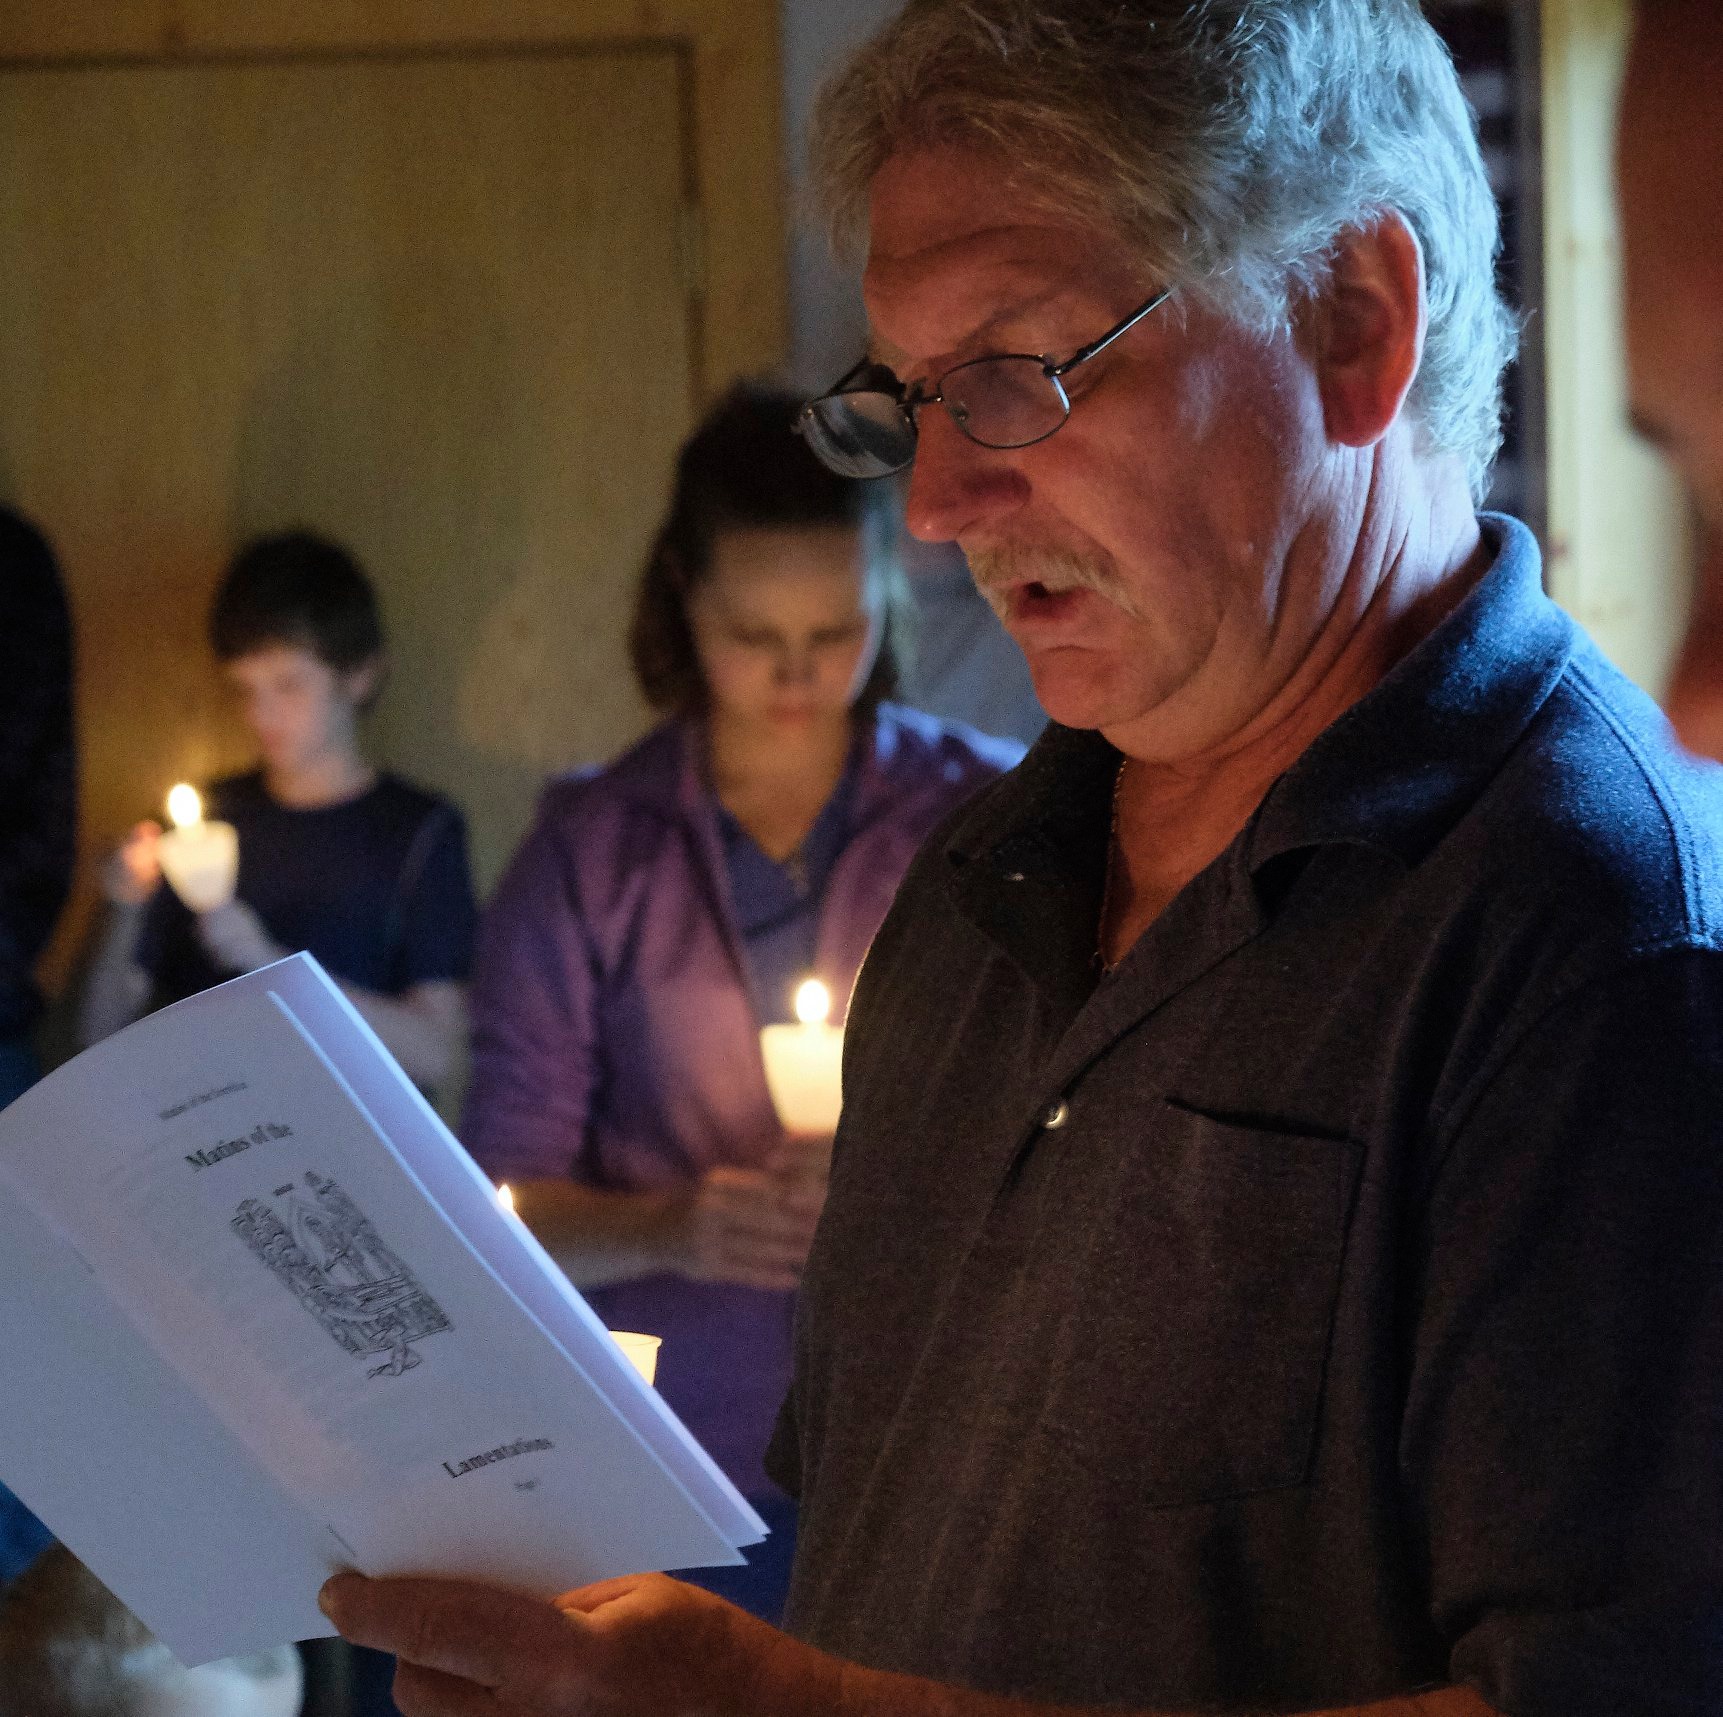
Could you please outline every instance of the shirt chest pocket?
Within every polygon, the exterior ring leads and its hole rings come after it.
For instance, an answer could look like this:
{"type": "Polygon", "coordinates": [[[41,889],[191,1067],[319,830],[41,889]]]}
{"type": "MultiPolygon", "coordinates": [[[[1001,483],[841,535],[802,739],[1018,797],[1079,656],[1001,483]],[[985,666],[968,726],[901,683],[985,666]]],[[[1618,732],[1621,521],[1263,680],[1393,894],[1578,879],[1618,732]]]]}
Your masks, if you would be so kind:
{"type": "Polygon", "coordinates": [[[1347,1141],[1234,1124],[1168,1102],[1140,1147],[1123,1153],[1113,1174],[1096,1179],[1099,1196],[1065,1353],[1077,1368],[1062,1380],[1067,1451],[1083,1465],[1111,1471],[1130,1496],[1157,1507],[1206,1502],[1303,1483],[1309,1474],[1361,1148],[1347,1141]]]}

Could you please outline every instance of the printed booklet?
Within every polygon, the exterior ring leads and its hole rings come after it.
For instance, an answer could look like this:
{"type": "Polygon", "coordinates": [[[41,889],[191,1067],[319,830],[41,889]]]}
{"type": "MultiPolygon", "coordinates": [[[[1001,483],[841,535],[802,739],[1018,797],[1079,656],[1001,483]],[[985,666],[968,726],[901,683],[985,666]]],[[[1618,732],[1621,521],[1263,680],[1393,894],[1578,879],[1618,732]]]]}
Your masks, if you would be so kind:
{"type": "Polygon", "coordinates": [[[338,1568],[476,1578],[549,1594],[623,1572],[737,1563],[765,1526],[650,1387],[317,963],[303,953],[153,1014],[66,1064],[0,1114],[0,1478],[188,1665],[331,1633],[314,1602],[323,1579],[338,1568]]]}

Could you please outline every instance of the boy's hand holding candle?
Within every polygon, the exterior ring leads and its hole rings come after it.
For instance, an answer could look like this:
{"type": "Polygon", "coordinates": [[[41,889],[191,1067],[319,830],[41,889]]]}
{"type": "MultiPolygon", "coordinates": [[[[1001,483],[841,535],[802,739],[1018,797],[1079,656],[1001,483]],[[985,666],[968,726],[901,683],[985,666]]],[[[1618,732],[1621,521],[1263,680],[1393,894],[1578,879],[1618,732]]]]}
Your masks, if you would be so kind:
{"type": "Polygon", "coordinates": [[[206,913],[232,902],[237,881],[239,856],[237,834],[232,824],[222,821],[204,821],[201,797],[189,784],[176,785],[168,795],[168,811],[173,827],[160,834],[156,844],[156,854],[163,874],[187,908],[196,913],[206,913]]]}
{"type": "Polygon", "coordinates": [[[199,940],[212,961],[219,969],[236,974],[244,974],[286,957],[291,951],[271,937],[255,910],[243,901],[231,900],[224,904],[198,914],[197,927],[199,940]]]}
{"type": "Polygon", "coordinates": [[[153,895],[162,879],[157,846],[162,833],[161,824],[146,819],[136,825],[104,864],[101,880],[102,892],[112,905],[122,908],[142,908],[153,895]]]}

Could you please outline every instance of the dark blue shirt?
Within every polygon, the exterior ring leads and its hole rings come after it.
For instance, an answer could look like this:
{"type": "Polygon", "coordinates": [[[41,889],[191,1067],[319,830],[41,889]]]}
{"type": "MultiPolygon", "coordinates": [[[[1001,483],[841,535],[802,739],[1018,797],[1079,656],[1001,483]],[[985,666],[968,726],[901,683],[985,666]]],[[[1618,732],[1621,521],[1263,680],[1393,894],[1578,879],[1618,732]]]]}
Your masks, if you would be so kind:
{"type": "MultiPolygon", "coordinates": [[[[308,950],[336,977],[383,995],[398,995],[418,984],[442,980],[464,981],[470,968],[476,916],[466,850],[464,821],[451,803],[386,774],[368,792],[341,804],[313,809],[287,808],[269,797],[259,772],[220,781],[209,789],[207,815],[234,823],[239,839],[238,898],[254,908],[272,938],[291,951],[308,950]]],[[[195,920],[165,883],[149,905],[136,957],[155,982],[158,1003],[176,1001],[232,976],[211,964],[197,937],[195,920]]]]}
{"type": "Polygon", "coordinates": [[[1236,1712],[1351,1706],[1453,1679],[1512,1717],[1694,1717],[1723,1705],[1723,772],[1681,754],[1659,713],[1543,594],[1535,542],[1497,518],[1498,561],[1473,594],[1285,773],[1229,848],[1183,890],[1109,977],[1094,959],[1116,753],[1097,736],[1056,729],[923,848],[863,966],[851,1012],[832,1188],[799,1303],[795,1386],[768,1467],[803,1503],[790,1627],[825,1648],[882,1667],[1069,1705],[1236,1712]]]}
{"type": "Polygon", "coordinates": [[[851,809],[857,757],[853,749],[840,781],[797,851],[782,863],[768,856],[736,818],[718,804],[717,817],[733,911],[750,991],[760,1024],[793,1022],[795,989],[815,971],[819,919],[828,876],[852,834],[851,809]]]}

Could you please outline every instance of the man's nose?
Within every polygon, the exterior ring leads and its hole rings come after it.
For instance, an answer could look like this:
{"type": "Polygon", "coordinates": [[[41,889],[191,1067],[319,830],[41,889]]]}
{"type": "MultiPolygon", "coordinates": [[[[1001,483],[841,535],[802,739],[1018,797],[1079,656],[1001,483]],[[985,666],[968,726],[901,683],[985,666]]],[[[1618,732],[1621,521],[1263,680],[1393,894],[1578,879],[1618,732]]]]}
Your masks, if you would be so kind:
{"type": "Polygon", "coordinates": [[[913,535],[927,541],[954,540],[1018,508],[1028,494],[1028,483],[1008,454],[979,446],[961,433],[942,405],[924,406],[919,415],[918,445],[905,500],[905,520],[913,535]]]}

